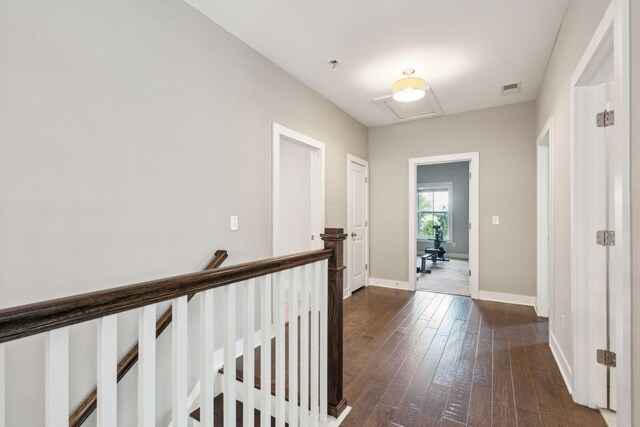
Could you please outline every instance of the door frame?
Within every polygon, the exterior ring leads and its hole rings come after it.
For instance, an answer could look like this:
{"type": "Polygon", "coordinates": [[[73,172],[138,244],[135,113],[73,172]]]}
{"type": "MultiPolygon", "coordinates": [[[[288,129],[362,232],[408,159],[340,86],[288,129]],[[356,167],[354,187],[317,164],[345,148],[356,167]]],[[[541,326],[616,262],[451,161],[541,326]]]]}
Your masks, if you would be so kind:
{"type": "Polygon", "coordinates": [[[553,269],[553,244],[551,244],[552,231],[552,190],[550,186],[552,179],[552,161],[551,156],[554,137],[554,118],[550,117],[537,138],[537,257],[537,281],[536,314],[541,317],[549,317],[550,305],[550,297],[553,279],[550,273],[553,269]]]}
{"type": "Polygon", "coordinates": [[[599,384],[589,372],[595,356],[590,350],[590,343],[597,342],[598,332],[590,320],[590,312],[602,304],[595,294],[589,280],[591,276],[585,274],[589,263],[586,239],[596,239],[589,233],[585,233],[584,226],[589,217],[586,176],[588,168],[584,139],[587,122],[583,85],[598,77],[594,71],[607,61],[612,61],[614,80],[616,84],[614,96],[615,112],[615,121],[611,154],[613,163],[611,178],[614,182],[616,246],[611,247],[610,279],[609,283],[610,297],[617,309],[612,315],[615,327],[613,335],[617,355],[616,382],[617,425],[632,425],[631,343],[630,240],[630,192],[629,155],[630,151],[629,50],[629,0],[612,0],[610,5],[585,51],[571,79],[570,111],[571,245],[571,284],[573,331],[573,400],[581,404],[595,408],[599,384]]]}
{"type": "Polygon", "coordinates": [[[479,151],[453,154],[414,158],[408,158],[409,174],[409,186],[408,199],[409,205],[408,250],[409,258],[408,262],[409,282],[408,290],[416,291],[416,259],[417,255],[416,234],[416,211],[417,167],[423,165],[450,163],[468,161],[470,174],[469,191],[469,268],[471,273],[469,279],[469,286],[471,298],[477,299],[479,295],[479,186],[480,179],[479,169],[479,151]]]}
{"type": "MultiPolygon", "coordinates": [[[[365,201],[366,233],[365,256],[367,268],[369,263],[369,185],[368,181],[369,177],[369,162],[353,155],[347,153],[347,230],[347,234],[351,234],[352,224],[351,214],[352,210],[352,199],[350,166],[352,162],[358,164],[365,168],[365,201]]],[[[351,262],[351,252],[352,240],[348,238],[348,242],[346,246],[347,287],[344,291],[344,298],[349,297],[352,293],[350,268],[351,262]]],[[[369,278],[369,269],[365,268],[365,286],[368,286],[369,278]]]]}
{"type": "Polygon", "coordinates": [[[312,228],[317,231],[313,234],[315,243],[314,248],[320,249],[323,245],[320,236],[325,226],[325,144],[315,139],[274,122],[272,126],[272,256],[279,254],[280,240],[279,236],[280,204],[280,146],[282,137],[313,149],[312,154],[312,181],[310,191],[312,195],[312,212],[316,212],[312,218],[312,228]]]}

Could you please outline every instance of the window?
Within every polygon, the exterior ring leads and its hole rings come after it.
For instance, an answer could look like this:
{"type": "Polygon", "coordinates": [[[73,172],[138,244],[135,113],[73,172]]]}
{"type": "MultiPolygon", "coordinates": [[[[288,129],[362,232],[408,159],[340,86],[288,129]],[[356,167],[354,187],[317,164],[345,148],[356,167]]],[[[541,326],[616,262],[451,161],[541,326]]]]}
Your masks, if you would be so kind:
{"type": "Polygon", "coordinates": [[[451,240],[451,220],[450,222],[451,210],[450,202],[451,196],[451,183],[441,183],[439,184],[430,184],[419,186],[420,188],[417,193],[417,222],[418,238],[423,239],[434,238],[435,234],[434,225],[442,226],[443,240],[451,240]]]}

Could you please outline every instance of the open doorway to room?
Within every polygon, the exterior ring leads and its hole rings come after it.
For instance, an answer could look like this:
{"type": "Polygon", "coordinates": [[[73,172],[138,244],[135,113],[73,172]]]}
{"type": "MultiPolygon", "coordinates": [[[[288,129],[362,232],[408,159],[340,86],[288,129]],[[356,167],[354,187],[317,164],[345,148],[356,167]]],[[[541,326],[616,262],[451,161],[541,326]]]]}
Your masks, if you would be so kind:
{"type": "Polygon", "coordinates": [[[469,278],[469,161],[418,165],[416,179],[416,289],[459,295],[470,295],[469,278]]]}
{"type": "Polygon", "coordinates": [[[409,254],[409,290],[424,290],[470,296],[478,299],[479,289],[479,242],[478,224],[479,212],[479,153],[473,152],[409,159],[409,232],[408,236],[409,254]]]}

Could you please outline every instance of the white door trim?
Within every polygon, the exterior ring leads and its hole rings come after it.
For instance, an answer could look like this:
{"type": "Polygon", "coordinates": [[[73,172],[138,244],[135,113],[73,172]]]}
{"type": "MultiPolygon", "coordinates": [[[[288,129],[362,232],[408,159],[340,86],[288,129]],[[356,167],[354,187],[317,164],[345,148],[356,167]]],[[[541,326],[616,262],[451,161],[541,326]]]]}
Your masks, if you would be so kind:
{"type": "Polygon", "coordinates": [[[470,296],[476,300],[479,296],[479,177],[479,152],[469,152],[447,155],[413,158],[408,158],[409,170],[409,211],[408,252],[409,256],[408,265],[409,290],[416,291],[416,258],[417,254],[416,235],[416,211],[417,169],[418,165],[436,164],[469,161],[469,170],[471,174],[469,185],[469,221],[470,225],[469,236],[469,266],[471,273],[469,280],[470,296]]]}
{"type": "Polygon", "coordinates": [[[325,144],[315,139],[298,132],[273,122],[272,129],[272,256],[279,253],[278,249],[280,246],[279,238],[280,202],[280,146],[281,138],[283,137],[314,149],[313,157],[315,161],[312,164],[314,181],[310,190],[315,193],[311,200],[314,205],[312,210],[315,214],[312,219],[313,229],[316,230],[314,234],[317,248],[322,248],[322,243],[319,234],[324,232],[325,222],[325,144]]]}
{"type": "MultiPolygon", "coordinates": [[[[347,231],[346,229],[347,234],[351,234],[352,224],[352,218],[351,214],[352,204],[350,164],[353,163],[359,164],[365,168],[365,176],[366,180],[365,185],[365,216],[367,221],[366,230],[366,237],[365,254],[366,264],[369,265],[369,185],[368,181],[369,177],[369,162],[350,154],[347,154],[347,231]]],[[[351,279],[351,274],[349,273],[349,269],[351,261],[351,240],[348,236],[348,242],[346,247],[347,287],[345,290],[345,297],[351,296],[352,292],[351,279]]],[[[368,286],[369,282],[369,270],[367,267],[365,275],[365,286],[368,286]]]]}
{"type": "Polygon", "coordinates": [[[549,317],[550,294],[552,285],[552,279],[550,273],[552,269],[553,256],[552,252],[553,246],[550,241],[552,236],[551,229],[551,205],[552,201],[550,183],[553,182],[551,178],[552,169],[551,164],[551,155],[554,137],[554,118],[550,117],[537,138],[537,283],[536,314],[541,317],[549,317]]]}
{"type": "Polygon", "coordinates": [[[616,329],[611,339],[616,341],[617,357],[616,379],[617,411],[617,425],[632,425],[631,346],[630,241],[629,150],[629,107],[629,0],[613,0],[592,38],[571,79],[570,115],[571,201],[571,285],[573,328],[573,398],[578,403],[594,407],[597,393],[596,384],[591,380],[590,367],[596,357],[589,349],[589,344],[597,340],[595,328],[589,322],[590,310],[601,305],[590,291],[589,278],[586,274],[588,263],[585,239],[595,239],[594,235],[585,235],[584,226],[586,222],[583,213],[587,212],[588,200],[585,176],[588,172],[587,157],[584,152],[585,102],[579,102],[581,93],[580,86],[598,77],[594,72],[598,63],[603,63],[613,56],[613,73],[616,84],[614,97],[615,109],[614,142],[612,148],[614,193],[616,245],[612,248],[610,286],[610,296],[617,309],[611,314],[616,329]],[[602,48],[611,37],[613,41],[613,52],[607,52],[602,48]]]}

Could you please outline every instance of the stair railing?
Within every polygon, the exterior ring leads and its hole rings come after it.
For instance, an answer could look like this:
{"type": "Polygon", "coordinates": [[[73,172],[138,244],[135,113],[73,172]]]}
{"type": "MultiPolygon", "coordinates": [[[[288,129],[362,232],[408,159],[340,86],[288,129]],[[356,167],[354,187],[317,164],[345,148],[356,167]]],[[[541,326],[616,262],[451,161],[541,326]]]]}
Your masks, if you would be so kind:
{"type": "MultiPolygon", "coordinates": [[[[97,388],[94,388],[76,408],[71,414],[69,418],[69,427],[78,427],[84,423],[95,410],[97,407],[97,388]]],[[[117,382],[121,381],[129,370],[133,367],[138,360],[139,356],[139,343],[136,343],[123,357],[119,362],[117,366],[117,382]]],[[[172,315],[172,308],[169,306],[156,322],[156,337],[157,339],[171,323],[172,315]]],[[[226,250],[217,250],[214,254],[214,256],[204,269],[205,271],[219,268],[229,255],[226,250]]],[[[188,296],[188,302],[196,295],[192,294],[188,296]]]]}
{"type": "Polygon", "coordinates": [[[7,427],[5,417],[6,390],[20,384],[5,384],[5,352],[11,349],[10,341],[38,334],[46,334],[46,363],[45,402],[48,427],[69,427],[69,326],[97,319],[97,420],[100,427],[116,427],[118,366],[117,353],[117,314],[135,309],[139,310],[138,427],[156,427],[156,304],[168,301],[172,303],[172,339],[171,362],[172,394],[171,415],[173,427],[187,427],[192,409],[188,403],[187,363],[188,345],[187,301],[190,295],[197,295],[200,303],[199,384],[199,425],[211,427],[221,411],[214,411],[216,401],[222,404],[225,427],[235,426],[237,417],[242,416],[244,426],[253,427],[255,415],[262,426],[270,425],[274,416],[276,426],[325,425],[341,415],[347,406],[342,393],[342,351],[343,243],[346,237],[342,229],[327,229],[321,236],[325,244],[324,249],[248,263],[0,310],[0,427],[7,427]],[[241,347],[243,375],[241,383],[234,377],[238,345],[236,332],[242,330],[241,347]],[[224,374],[217,373],[215,339],[218,334],[223,337],[222,360],[224,374]],[[215,310],[223,310],[223,325],[214,325],[215,310]],[[242,414],[236,414],[236,401],[242,402],[242,414]],[[258,365],[253,352],[258,345],[260,352],[258,365]],[[259,373],[261,385],[255,384],[254,371],[259,373]],[[238,303],[244,314],[238,318],[238,303]],[[270,386],[273,378],[276,392],[270,386]],[[261,329],[255,329],[257,319],[261,329]]]}

